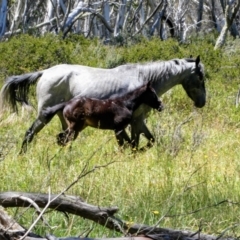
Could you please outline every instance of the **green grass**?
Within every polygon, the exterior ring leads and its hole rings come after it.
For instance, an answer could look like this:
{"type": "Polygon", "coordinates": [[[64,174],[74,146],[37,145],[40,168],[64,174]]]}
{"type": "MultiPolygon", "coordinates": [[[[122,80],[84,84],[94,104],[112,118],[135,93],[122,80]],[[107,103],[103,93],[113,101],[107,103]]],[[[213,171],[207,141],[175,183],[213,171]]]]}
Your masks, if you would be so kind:
{"type": "MultiPolygon", "coordinates": [[[[239,236],[240,232],[239,221],[240,185],[240,137],[240,119],[239,108],[235,108],[235,100],[239,86],[239,78],[238,55],[237,51],[231,53],[207,51],[211,43],[202,40],[195,44],[177,46],[175,42],[164,42],[154,39],[148,45],[145,41],[130,47],[108,47],[84,42],[85,50],[79,44],[75,45],[76,51],[69,51],[70,55],[76,54],[76,63],[84,63],[76,53],[81,50],[87,59],[85,64],[106,67],[114,66],[119,63],[128,62],[136,62],[138,57],[143,61],[150,61],[158,59],[156,53],[151,54],[152,48],[158,48],[160,56],[164,59],[187,56],[192,52],[200,54],[205,65],[207,79],[206,86],[208,95],[206,107],[199,109],[194,108],[191,101],[180,86],[173,89],[161,97],[166,107],[162,113],[152,112],[147,120],[147,124],[156,137],[155,146],[144,153],[133,155],[130,150],[120,151],[117,146],[113,132],[98,130],[90,128],[85,129],[71,147],[61,148],[56,144],[55,135],[60,131],[60,124],[56,116],[37,136],[26,154],[21,156],[18,155],[25,132],[36,116],[36,111],[29,112],[25,111],[16,116],[6,114],[1,118],[0,127],[0,145],[2,154],[0,164],[1,191],[18,191],[47,193],[50,187],[51,193],[59,193],[75,180],[87,163],[90,171],[94,166],[104,165],[115,160],[115,162],[104,168],[99,169],[83,178],[66,193],[84,198],[88,203],[99,206],[119,206],[118,216],[126,221],[153,225],[163,216],[159,226],[163,227],[195,231],[201,228],[204,233],[217,235],[227,228],[233,226],[238,225],[226,232],[229,236],[239,236]],[[224,200],[229,200],[220,204],[224,200]]],[[[48,231],[58,236],[77,235],[92,227],[91,237],[114,236],[120,235],[90,222],[72,215],[67,218],[63,213],[49,212],[44,216],[52,227],[52,231],[40,221],[35,228],[34,232],[45,235],[48,231]]],[[[29,227],[36,217],[33,211],[20,208],[6,210],[25,227],[29,227]]],[[[142,136],[141,145],[146,144],[146,140],[142,136]]],[[[32,71],[31,67],[27,65],[23,68],[32,71]]],[[[2,70],[8,68],[0,66],[2,70]]]]}

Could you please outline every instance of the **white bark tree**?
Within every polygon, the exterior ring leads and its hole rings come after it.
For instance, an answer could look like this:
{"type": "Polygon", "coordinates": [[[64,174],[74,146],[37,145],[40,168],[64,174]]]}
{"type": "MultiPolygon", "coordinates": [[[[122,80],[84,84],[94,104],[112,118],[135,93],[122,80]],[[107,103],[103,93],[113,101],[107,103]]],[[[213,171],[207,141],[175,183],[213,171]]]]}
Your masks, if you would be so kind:
{"type": "Polygon", "coordinates": [[[24,23],[25,22],[24,19],[26,15],[27,5],[27,0],[22,0],[24,1],[20,1],[16,2],[15,6],[12,8],[15,10],[14,17],[12,21],[11,27],[10,28],[10,32],[12,32],[16,29],[18,29],[20,24],[21,24],[23,29],[26,27],[24,23]]]}
{"type": "Polygon", "coordinates": [[[225,8],[225,23],[217,40],[214,49],[216,49],[221,48],[224,44],[226,40],[228,31],[232,25],[233,22],[238,11],[239,11],[240,5],[240,0],[230,0],[224,3],[221,1],[222,3],[223,8],[225,8]],[[224,5],[225,3],[225,6],[223,6],[224,5]]]}
{"type": "Polygon", "coordinates": [[[181,42],[185,42],[190,35],[195,33],[196,29],[198,33],[211,31],[216,29],[221,33],[216,44],[216,48],[225,42],[226,37],[226,33],[230,30],[233,37],[239,35],[239,27],[234,20],[239,10],[239,0],[190,0],[140,0],[136,1],[130,0],[80,0],[76,1],[70,0],[37,0],[33,1],[27,0],[16,0],[14,1],[0,0],[0,39],[12,35],[27,32],[28,30],[35,29],[37,33],[43,34],[47,32],[53,32],[58,34],[60,30],[65,38],[69,34],[82,34],[86,37],[98,37],[108,42],[113,38],[120,35],[125,36],[133,36],[140,34],[145,36],[154,35],[159,37],[164,40],[170,37],[175,37],[181,42]],[[222,21],[226,19],[224,27],[220,26],[222,21]]]}
{"type": "MultiPolygon", "coordinates": [[[[109,1],[105,0],[103,2],[102,8],[103,14],[103,16],[104,18],[109,26],[110,26],[110,8],[109,1]]],[[[102,28],[103,34],[103,38],[105,38],[105,40],[107,43],[110,39],[110,33],[108,29],[107,29],[105,25],[103,25],[102,28]]]]}
{"type": "Polygon", "coordinates": [[[198,18],[197,19],[197,31],[199,32],[201,28],[202,23],[203,9],[203,5],[204,1],[203,0],[199,0],[199,3],[197,11],[198,18]]]}
{"type": "Polygon", "coordinates": [[[120,0],[119,3],[119,8],[117,17],[114,30],[114,35],[115,37],[118,36],[123,29],[124,17],[125,19],[126,4],[127,0],[120,0]]]}

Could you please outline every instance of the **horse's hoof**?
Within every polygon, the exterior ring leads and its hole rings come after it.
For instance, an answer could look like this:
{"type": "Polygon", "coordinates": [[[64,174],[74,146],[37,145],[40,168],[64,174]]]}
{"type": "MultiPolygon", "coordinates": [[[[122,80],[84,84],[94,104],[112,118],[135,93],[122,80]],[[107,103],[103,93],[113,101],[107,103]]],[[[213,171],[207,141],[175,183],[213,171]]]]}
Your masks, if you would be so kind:
{"type": "Polygon", "coordinates": [[[26,152],[22,150],[24,149],[21,149],[18,154],[19,155],[21,155],[25,153],[26,152]]]}
{"type": "Polygon", "coordinates": [[[66,145],[64,139],[57,139],[57,144],[60,146],[65,146],[66,145]]]}
{"type": "Polygon", "coordinates": [[[58,141],[57,144],[60,146],[65,146],[65,145],[62,141],[58,141]]]}
{"type": "Polygon", "coordinates": [[[20,151],[18,154],[19,155],[25,154],[27,151],[27,144],[25,143],[23,143],[20,151]]]}
{"type": "Polygon", "coordinates": [[[62,132],[58,134],[57,137],[57,144],[61,146],[65,146],[66,144],[65,145],[66,139],[66,134],[63,132],[62,132]]]}

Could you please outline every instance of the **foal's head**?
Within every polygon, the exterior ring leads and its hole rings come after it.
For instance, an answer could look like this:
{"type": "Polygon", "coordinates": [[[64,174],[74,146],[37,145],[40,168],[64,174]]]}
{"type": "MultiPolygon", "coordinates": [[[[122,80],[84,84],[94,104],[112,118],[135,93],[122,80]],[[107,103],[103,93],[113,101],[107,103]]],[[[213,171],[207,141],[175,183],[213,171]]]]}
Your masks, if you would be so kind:
{"type": "Polygon", "coordinates": [[[157,111],[162,111],[163,109],[163,105],[161,101],[158,97],[155,90],[154,89],[151,84],[152,84],[150,80],[143,88],[145,88],[145,90],[142,95],[142,103],[143,103],[151,107],[152,108],[159,110],[157,111]]]}

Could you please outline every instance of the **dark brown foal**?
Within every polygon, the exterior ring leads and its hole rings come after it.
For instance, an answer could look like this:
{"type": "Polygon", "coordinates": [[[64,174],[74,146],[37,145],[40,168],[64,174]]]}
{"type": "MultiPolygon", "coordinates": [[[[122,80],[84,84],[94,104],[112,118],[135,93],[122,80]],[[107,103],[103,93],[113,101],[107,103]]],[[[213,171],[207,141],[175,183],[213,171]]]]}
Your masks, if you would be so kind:
{"type": "Polygon", "coordinates": [[[116,137],[123,131],[130,122],[132,118],[134,112],[141,104],[145,104],[149,106],[154,109],[161,111],[163,108],[162,102],[159,100],[157,95],[155,91],[152,87],[150,81],[149,83],[119,98],[102,100],[84,97],[76,97],[67,102],[61,103],[54,106],[48,108],[44,110],[44,115],[49,122],[53,116],[59,111],[63,110],[63,115],[67,123],[68,127],[65,131],[60,133],[58,136],[58,144],[64,145],[71,140],[76,139],[78,135],[85,127],[90,126],[95,128],[104,129],[110,129],[115,131],[116,137]]]}

